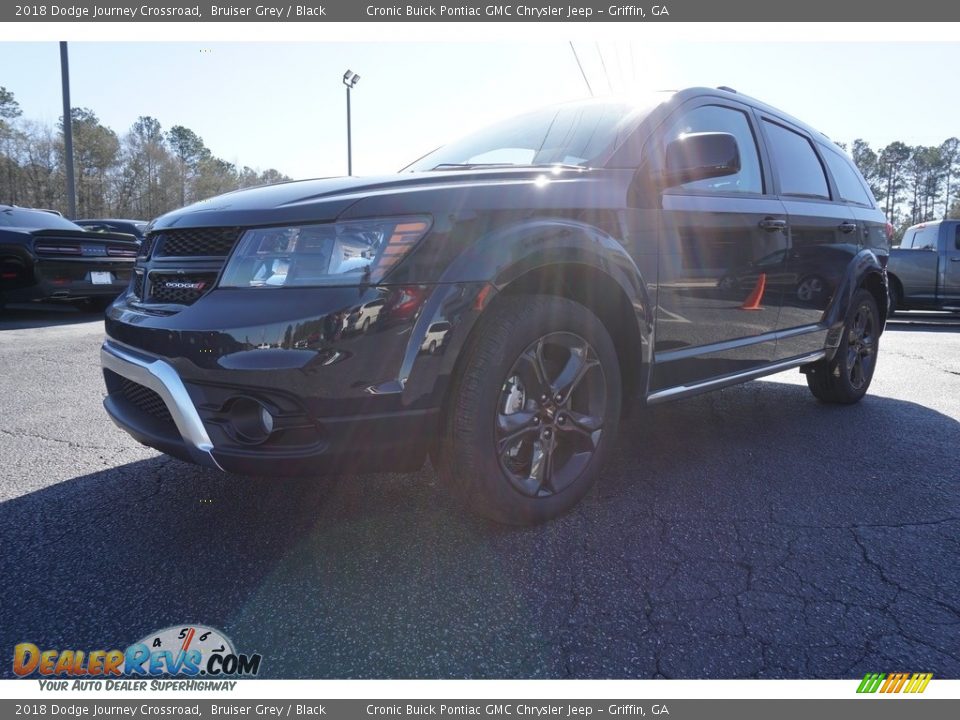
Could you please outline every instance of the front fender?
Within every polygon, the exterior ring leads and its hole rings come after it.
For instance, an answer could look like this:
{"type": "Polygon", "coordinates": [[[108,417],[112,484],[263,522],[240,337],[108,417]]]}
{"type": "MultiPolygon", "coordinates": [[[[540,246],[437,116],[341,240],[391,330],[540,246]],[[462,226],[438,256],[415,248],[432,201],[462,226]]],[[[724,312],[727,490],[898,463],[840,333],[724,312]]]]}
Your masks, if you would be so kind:
{"type": "Polygon", "coordinates": [[[602,296],[614,288],[633,311],[628,319],[630,336],[637,339],[637,360],[641,368],[649,367],[653,321],[653,307],[643,278],[635,263],[618,241],[595,226],[567,219],[543,218],[518,223],[483,236],[466,248],[446,269],[412,332],[408,345],[404,390],[408,401],[432,395],[432,404],[441,402],[455,370],[457,360],[484,308],[495,295],[533,273],[556,270],[558,276],[571,269],[588,268],[596,286],[576,288],[589,306],[591,295],[602,296]],[[448,321],[452,308],[456,309],[455,318],[444,341],[438,348],[439,361],[424,349],[431,345],[426,335],[435,324],[448,321]]]}

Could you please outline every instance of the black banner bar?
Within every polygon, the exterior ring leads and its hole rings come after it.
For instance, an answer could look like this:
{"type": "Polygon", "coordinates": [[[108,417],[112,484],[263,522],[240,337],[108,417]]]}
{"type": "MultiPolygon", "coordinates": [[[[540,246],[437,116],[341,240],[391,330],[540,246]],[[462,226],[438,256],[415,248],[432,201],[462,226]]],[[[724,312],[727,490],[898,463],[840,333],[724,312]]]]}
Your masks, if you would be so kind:
{"type": "Polygon", "coordinates": [[[733,720],[770,720],[808,720],[812,718],[843,718],[847,720],[900,720],[908,715],[912,720],[937,720],[958,715],[960,700],[888,698],[816,700],[743,699],[693,700],[525,700],[321,700],[309,699],[235,700],[227,698],[216,700],[173,700],[145,698],[137,700],[74,700],[67,698],[55,700],[0,701],[0,717],[79,718],[90,720],[115,717],[138,718],[198,718],[202,720],[232,718],[290,718],[294,720],[410,720],[426,718],[441,720],[590,720],[609,718],[613,720],[733,720]]]}
{"type": "Polygon", "coordinates": [[[452,0],[448,3],[428,2],[390,2],[363,0],[327,0],[298,4],[236,0],[219,3],[172,0],[160,2],[66,0],[62,2],[37,2],[26,4],[4,4],[0,9],[0,22],[330,22],[361,21],[396,22],[705,22],[735,21],[740,22],[939,22],[960,20],[960,3],[945,3],[940,0],[915,0],[909,2],[838,3],[834,0],[807,0],[803,2],[779,3],[762,0],[659,0],[655,2],[550,2],[508,3],[485,0],[452,0]]]}

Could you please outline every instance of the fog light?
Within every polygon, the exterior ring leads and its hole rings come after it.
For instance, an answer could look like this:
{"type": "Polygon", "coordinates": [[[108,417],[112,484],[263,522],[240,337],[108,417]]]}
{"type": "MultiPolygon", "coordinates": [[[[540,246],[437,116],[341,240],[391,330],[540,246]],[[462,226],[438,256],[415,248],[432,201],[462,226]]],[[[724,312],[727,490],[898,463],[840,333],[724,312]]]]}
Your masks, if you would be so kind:
{"type": "Polygon", "coordinates": [[[274,421],[273,417],[265,406],[261,406],[260,413],[260,417],[262,425],[267,435],[273,432],[274,421]]]}
{"type": "Polygon", "coordinates": [[[274,418],[267,408],[260,402],[248,397],[237,397],[231,401],[229,411],[229,417],[232,434],[241,442],[248,444],[259,444],[265,441],[274,430],[274,418]]]}

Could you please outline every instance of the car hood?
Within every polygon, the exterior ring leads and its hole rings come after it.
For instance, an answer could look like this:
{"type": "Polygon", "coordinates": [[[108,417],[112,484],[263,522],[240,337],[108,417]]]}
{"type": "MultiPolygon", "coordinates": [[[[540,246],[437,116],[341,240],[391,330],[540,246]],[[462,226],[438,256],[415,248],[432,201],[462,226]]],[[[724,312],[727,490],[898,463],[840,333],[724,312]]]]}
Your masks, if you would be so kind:
{"type": "Polygon", "coordinates": [[[568,169],[553,172],[550,168],[501,168],[493,170],[440,171],[423,173],[409,173],[370,177],[336,177],[296,181],[235,191],[193,204],[166,214],[153,221],[148,231],[184,227],[248,226],[262,224],[333,221],[359,200],[374,196],[448,188],[502,185],[509,182],[529,183],[546,174],[572,176],[590,173],[585,169],[568,169]]]}

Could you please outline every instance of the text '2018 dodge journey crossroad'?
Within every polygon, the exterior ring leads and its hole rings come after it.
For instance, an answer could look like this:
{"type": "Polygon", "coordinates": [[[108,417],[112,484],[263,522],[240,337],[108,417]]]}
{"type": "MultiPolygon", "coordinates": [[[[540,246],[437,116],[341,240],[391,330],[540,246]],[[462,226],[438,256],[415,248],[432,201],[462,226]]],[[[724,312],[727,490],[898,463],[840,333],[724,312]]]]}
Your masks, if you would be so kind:
{"type": "Polygon", "coordinates": [[[552,518],[576,505],[598,476],[617,432],[622,407],[633,398],[657,404],[799,366],[816,398],[826,402],[853,403],[870,385],[888,305],[886,274],[890,230],[862,178],[847,156],[823,135],[775,109],[726,89],[691,89],[632,103],[589,101],[555,107],[516,118],[432,152],[396,176],[297,181],[230,193],[162,216],[149,227],[129,288],[108,311],[102,357],[109,415],[138,441],[180,458],[235,473],[278,475],[415,469],[431,452],[442,475],[486,516],[509,523],[532,523],[552,518]]]}

